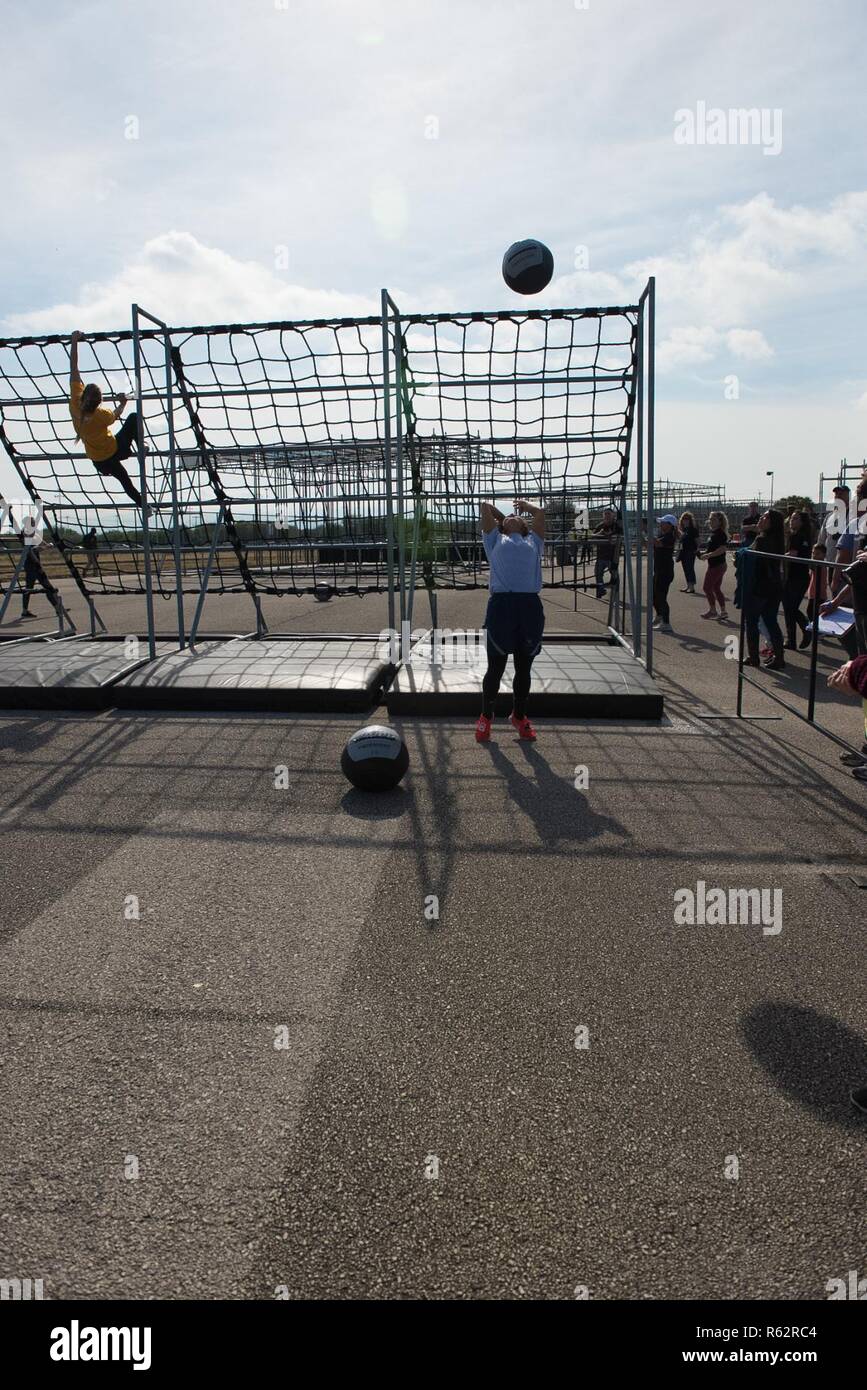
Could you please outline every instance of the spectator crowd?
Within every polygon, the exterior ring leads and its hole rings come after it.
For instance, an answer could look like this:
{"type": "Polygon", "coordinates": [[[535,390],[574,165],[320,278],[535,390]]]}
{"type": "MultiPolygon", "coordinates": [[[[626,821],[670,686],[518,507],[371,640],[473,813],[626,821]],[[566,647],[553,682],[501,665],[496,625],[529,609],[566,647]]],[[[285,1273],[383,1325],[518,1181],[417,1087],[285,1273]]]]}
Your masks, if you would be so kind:
{"type": "Polygon", "coordinates": [[[786,665],[785,652],[812,646],[814,623],[839,613],[837,638],[849,660],[828,679],[830,686],[864,698],[864,740],[859,754],[844,753],[843,760],[859,780],[867,781],[867,470],[853,493],[843,483],[833,489],[833,504],[820,520],[807,510],[792,510],[788,515],[772,506],[762,512],[754,501],[733,537],[727,515],[717,510],[708,517],[708,534],[702,545],[699,527],[691,511],[660,516],[652,543],[654,556],[653,601],[656,631],[672,632],[668,595],[678,563],[683,571],[683,594],[697,594],[696,559],[706,562],[702,588],[707,605],[701,618],[725,624],[730,620],[725,586],[730,566],[735,580],[733,606],[743,610],[746,642],[745,666],[783,672],[786,665]]]}

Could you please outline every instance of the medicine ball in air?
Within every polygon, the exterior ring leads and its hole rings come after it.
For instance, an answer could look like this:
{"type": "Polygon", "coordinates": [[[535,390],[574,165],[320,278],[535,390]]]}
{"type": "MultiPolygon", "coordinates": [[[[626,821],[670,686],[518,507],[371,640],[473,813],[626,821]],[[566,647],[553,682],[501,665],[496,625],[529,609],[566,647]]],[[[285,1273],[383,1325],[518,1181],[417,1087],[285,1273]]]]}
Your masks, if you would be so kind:
{"type": "Polygon", "coordinates": [[[528,239],[512,244],[503,257],[502,273],[507,286],[517,293],[526,295],[538,293],[546,287],[552,278],[554,267],[553,255],[547,246],[535,239],[528,239]]]}
{"type": "Polygon", "coordinates": [[[385,791],[396,787],[410,766],[408,750],[397,732],[388,726],[371,725],[361,729],[350,738],[343,751],[341,759],[341,769],[349,781],[357,788],[364,791],[385,791]]]}

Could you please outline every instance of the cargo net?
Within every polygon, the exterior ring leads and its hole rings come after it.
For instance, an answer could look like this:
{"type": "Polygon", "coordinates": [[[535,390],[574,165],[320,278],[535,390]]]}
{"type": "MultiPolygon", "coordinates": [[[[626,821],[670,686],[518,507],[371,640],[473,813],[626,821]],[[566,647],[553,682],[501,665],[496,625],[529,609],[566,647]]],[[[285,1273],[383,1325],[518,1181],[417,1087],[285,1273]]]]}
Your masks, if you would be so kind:
{"type": "Polygon", "coordinates": [[[510,512],[519,497],[546,509],[545,587],[590,587],[598,548],[589,533],[608,504],[618,508],[627,474],[636,386],[637,307],[581,311],[531,311],[526,313],[414,316],[402,319],[391,335],[400,369],[402,445],[407,503],[403,524],[409,558],[407,584],[431,587],[475,587],[489,583],[479,531],[479,501],[492,499],[502,512],[510,512]]]}
{"type": "MultiPolygon", "coordinates": [[[[386,394],[380,318],[170,330],[168,371],[165,334],[148,328],[139,338],[153,590],[168,599],[177,589],[171,461],[173,446],[181,584],[188,591],[294,594],[379,592],[388,585],[387,495],[392,482],[395,539],[406,566],[405,583],[469,588],[488,581],[479,535],[479,502],[493,499],[506,511],[520,495],[548,510],[545,584],[570,585],[576,581],[575,526],[591,494],[618,500],[627,469],[634,400],[637,309],[392,317],[387,340],[391,391],[386,394]],[[391,450],[386,447],[386,409],[392,434],[391,450]]],[[[27,494],[43,504],[48,545],[86,593],[140,593],[146,584],[141,513],[113,477],[99,474],[85,454],[69,415],[69,338],[0,340],[0,441],[27,494]]],[[[79,346],[79,375],[100,385],[105,401],[123,391],[135,407],[132,333],[92,334],[79,346]]],[[[135,450],[124,466],[138,488],[139,461],[135,450]]]]}
{"type": "MultiPolygon", "coordinates": [[[[118,512],[111,496],[118,485],[99,477],[77,440],[68,405],[70,360],[69,338],[0,340],[0,463],[3,493],[20,508],[37,498],[43,510],[41,559],[46,571],[55,577],[70,570],[85,593],[92,587],[107,592],[139,591],[143,583],[141,519],[134,509],[118,512]],[[99,537],[99,573],[85,583],[81,576],[90,555],[81,544],[93,525],[99,537]]],[[[85,379],[99,383],[106,401],[121,392],[131,394],[131,334],[100,334],[81,352],[85,379]]],[[[7,526],[6,542],[16,547],[20,538],[7,526]]],[[[126,465],[137,483],[137,461],[134,456],[126,465]]]]}
{"type": "MultiPolygon", "coordinates": [[[[147,329],[139,335],[148,500],[153,510],[148,524],[155,592],[169,598],[177,588],[170,461],[174,442],[182,588],[190,591],[235,592],[304,593],[323,588],[360,593],[387,587],[381,319],[171,331],[167,372],[165,334],[147,329]]],[[[113,477],[99,474],[77,439],[69,411],[69,338],[0,341],[0,441],[27,494],[44,505],[46,537],[87,592],[142,592],[146,585],[141,513],[113,477]],[[89,529],[96,528],[96,550],[83,544],[89,529]]],[[[135,407],[132,333],[93,335],[79,346],[81,380],[99,384],[105,401],[122,391],[135,407]]],[[[139,459],[136,452],[123,464],[136,489],[139,485],[139,459]]]]}
{"type": "MultiPolygon", "coordinates": [[[[382,326],[379,318],[189,332],[173,334],[174,377],[183,400],[188,429],[175,424],[180,476],[201,493],[207,464],[212,491],[223,497],[243,546],[247,580],[259,591],[273,594],[322,592],[365,594],[387,588],[387,473],[384,416],[382,326]]],[[[149,418],[148,431],[160,452],[165,452],[169,419],[149,418]]],[[[216,579],[227,586],[231,561],[224,555],[216,579]]]]}

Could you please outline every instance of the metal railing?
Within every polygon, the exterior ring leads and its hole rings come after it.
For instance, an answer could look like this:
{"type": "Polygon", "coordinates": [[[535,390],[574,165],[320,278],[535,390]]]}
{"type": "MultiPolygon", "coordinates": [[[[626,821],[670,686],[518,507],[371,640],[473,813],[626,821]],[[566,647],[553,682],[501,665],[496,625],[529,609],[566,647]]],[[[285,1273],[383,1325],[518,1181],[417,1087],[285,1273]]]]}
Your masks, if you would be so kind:
{"type": "Polygon", "coordinates": [[[820,604],[818,596],[814,596],[813,605],[807,710],[805,714],[780,696],[765,683],[756,680],[744,671],[744,662],[747,608],[750,587],[749,566],[755,563],[756,557],[792,565],[807,566],[813,575],[821,570],[833,573],[841,568],[833,562],[791,556],[745,548],[740,552],[745,566],[741,578],[742,591],[738,648],[738,677],[736,715],[738,719],[756,717],[743,714],[743,693],[745,684],[758,690],[779,706],[816,729],[848,752],[859,753],[859,749],[817,720],[815,716],[820,616],[820,604]]]}

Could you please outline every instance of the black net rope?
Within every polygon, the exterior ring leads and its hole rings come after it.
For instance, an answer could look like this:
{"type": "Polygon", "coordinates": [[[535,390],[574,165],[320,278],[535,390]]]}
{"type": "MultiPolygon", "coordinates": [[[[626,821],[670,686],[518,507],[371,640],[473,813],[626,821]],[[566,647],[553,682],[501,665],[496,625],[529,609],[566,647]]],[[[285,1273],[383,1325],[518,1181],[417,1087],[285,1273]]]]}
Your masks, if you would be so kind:
{"type": "Polygon", "coordinates": [[[506,512],[520,496],[547,509],[545,581],[546,587],[588,586],[592,581],[592,547],[576,543],[575,532],[592,507],[598,515],[602,505],[619,505],[627,476],[635,402],[638,314],[634,307],[610,310],[415,316],[402,319],[399,343],[404,440],[409,469],[410,513],[404,519],[406,535],[416,541],[417,583],[457,588],[487,586],[488,576],[478,529],[479,501],[493,499],[506,512]]]}
{"type": "MultiPolygon", "coordinates": [[[[389,462],[395,501],[402,482],[404,514],[395,516],[395,534],[406,546],[408,576],[414,554],[416,581],[430,587],[474,587],[488,583],[478,529],[479,501],[493,499],[506,510],[519,495],[548,509],[545,584],[571,586],[575,581],[575,548],[568,543],[576,517],[591,496],[617,502],[626,479],[634,408],[638,310],[624,308],[394,316],[388,338],[394,389],[388,401],[384,387],[382,322],[380,317],[170,329],[168,369],[164,334],[149,330],[139,335],[139,360],[154,592],[168,598],[176,592],[171,457],[173,435],[182,588],[196,593],[207,576],[207,591],[282,594],[379,592],[387,586],[387,493],[389,462]],[[403,478],[396,479],[396,449],[387,457],[385,410],[401,431],[403,478]]],[[[0,339],[0,444],[26,495],[44,505],[46,538],[83,594],[141,593],[146,585],[141,514],[113,478],[100,475],[85,454],[69,414],[69,337],[0,339]],[[95,526],[98,549],[86,575],[85,533],[95,526]]],[[[80,347],[80,375],[99,384],[106,400],[123,390],[135,409],[132,333],[90,334],[80,347]]],[[[138,487],[140,464],[135,452],[125,466],[138,487]]]]}

